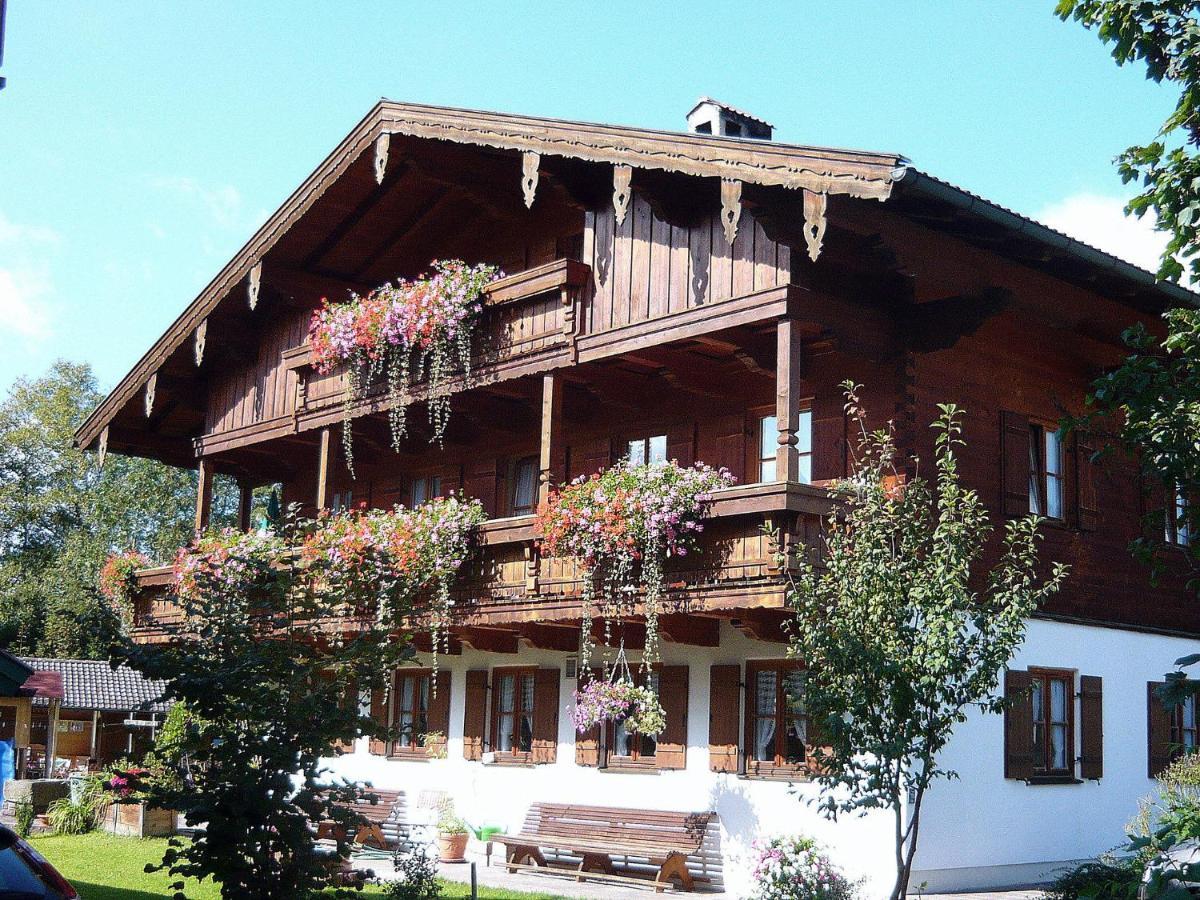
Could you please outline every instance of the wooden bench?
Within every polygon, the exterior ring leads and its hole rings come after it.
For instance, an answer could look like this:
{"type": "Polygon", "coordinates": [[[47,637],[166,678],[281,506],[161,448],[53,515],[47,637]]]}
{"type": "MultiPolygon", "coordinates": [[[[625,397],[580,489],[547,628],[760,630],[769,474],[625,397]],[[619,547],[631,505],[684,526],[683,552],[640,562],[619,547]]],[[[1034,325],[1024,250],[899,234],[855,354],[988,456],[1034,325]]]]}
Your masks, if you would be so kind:
{"type": "Polygon", "coordinates": [[[582,857],[578,867],[569,871],[580,881],[593,877],[603,880],[645,883],[645,879],[617,874],[613,869],[612,857],[631,857],[648,860],[658,871],[653,883],[657,891],[662,891],[676,878],[683,890],[694,890],[693,878],[686,865],[687,857],[699,851],[710,823],[717,815],[712,812],[677,812],[545,803],[533,803],[519,833],[493,836],[492,840],[506,846],[506,865],[509,871],[548,867],[542,849],[549,849],[566,852],[582,857]]]}
{"type": "MultiPolygon", "coordinates": [[[[405,792],[368,789],[368,793],[376,795],[379,802],[373,803],[363,797],[350,804],[343,804],[364,821],[353,827],[353,844],[374,846],[383,849],[394,849],[406,838],[409,827],[406,815],[405,792]]],[[[334,838],[340,826],[331,821],[321,823],[318,829],[318,839],[334,838]]]]}

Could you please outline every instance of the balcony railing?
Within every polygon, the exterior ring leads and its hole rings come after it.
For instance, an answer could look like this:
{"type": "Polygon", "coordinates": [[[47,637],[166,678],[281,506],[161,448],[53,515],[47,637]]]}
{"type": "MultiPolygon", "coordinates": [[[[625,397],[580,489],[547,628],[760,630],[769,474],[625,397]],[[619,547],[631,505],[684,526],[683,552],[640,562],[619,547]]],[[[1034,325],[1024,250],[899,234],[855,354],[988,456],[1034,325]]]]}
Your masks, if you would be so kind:
{"type": "MultiPolygon", "coordinates": [[[[776,562],[778,548],[767,532],[778,530],[785,545],[814,544],[822,519],[833,505],[827,488],[814,485],[771,483],[739,486],[717,492],[698,552],[671,560],[667,567],[668,611],[700,611],[781,605],[784,585],[776,562]]],[[[490,520],[478,529],[481,548],[455,586],[456,620],[466,627],[579,618],[581,571],[575,560],[544,557],[540,554],[533,515],[490,520]]],[[[171,566],[143,569],[137,575],[139,589],[135,603],[135,638],[149,642],[164,639],[182,619],[170,593],[171,566]]]]}

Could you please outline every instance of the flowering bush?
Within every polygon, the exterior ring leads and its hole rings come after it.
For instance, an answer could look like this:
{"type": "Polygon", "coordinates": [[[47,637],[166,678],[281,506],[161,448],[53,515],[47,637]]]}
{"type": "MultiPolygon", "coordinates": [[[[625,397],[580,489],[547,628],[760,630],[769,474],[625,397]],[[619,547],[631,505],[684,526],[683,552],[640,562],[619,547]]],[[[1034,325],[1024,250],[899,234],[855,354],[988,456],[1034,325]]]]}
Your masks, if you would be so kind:
{"type": "MultiPolygon", "coordinates": [[[[471,334],[481,308],[479,297],[486,286],[502,274],[495,266],[482,265],[470,266],[459,260],[433,261],[431,273],[411,281],[401,280],[383,285],[365,296],[353,295],[349,301],[331,304],[326,298],[312,318],[309,331],[314,366],[324,374],[341,365],[347,366],[346,417],[365,371],[369,378],[386,374],[393,445],[397,447],[406,430],[406,409],[410,385],[428,376],[428,409],[434,440],[440,441],[449,417],[448,378],[457,369],[470,376],[471,334]]],[[[348,464],[352,466],[351,430],[347,421],[343,434],[348,464]]]]}
{"type": "Polygon", "coordinates": [[[665,729],[665,714],[656,694],[650,688],[636,685],[627,679],[612,681],[595,679],[591,681],[581,690],[575,690],[573,720],[577,731],[581,734],[606,721],[624,721],[629,729],[643,735],[656,736],[665,729]]]}
{"type": "Polygon", "coordinates": [[[100,570],[98,587],[100,592],[116,609],[123,623],[127,628],[132,622],[132,596],[136,586],[136,572],[140,569],[150,567],[150,560],[143,554],[133,549],[110,555],[100,570]]]}
{"type": "Polygon", "coordinates": [[[791,836],[754,841],[757,859],[752,875],[755,885],[750,900],[850,900],[858,895],[857,885],[837,870],[811,839],[791,836]]]}
{"type": "Polygon", "coordinates": [[[663,571],[668,557],[683,556],[693,549],[710,507],[713,491],[732,485],[735,480],[726,468],[716,470],[702,462],[686,468],[674,463],[636,464],[623,461],[589,478],[580,477],[553,493],[538,511],[538,529],[548,554],[556,557],[575,556],[583,567],[583,642],[580,665],[587,667],[591,638],[591,623],[597,597],[604,605],[606,619],[620,615],[631,604],[630,596],[640,584],[645,589],[644,608],[647,628],[643,668],[657,661],[657,610],[664,590],[663,571]]]}

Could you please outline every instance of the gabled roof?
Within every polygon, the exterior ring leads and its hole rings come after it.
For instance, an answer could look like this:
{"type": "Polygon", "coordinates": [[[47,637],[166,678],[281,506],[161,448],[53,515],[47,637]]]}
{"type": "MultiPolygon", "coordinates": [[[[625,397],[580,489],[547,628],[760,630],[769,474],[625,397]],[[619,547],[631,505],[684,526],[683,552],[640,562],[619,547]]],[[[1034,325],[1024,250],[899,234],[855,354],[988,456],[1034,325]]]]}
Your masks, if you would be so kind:
{"type": "MultiPolygon", "coordinates": [[[[165,712],[170,706],[160,701],[165,686],[164,682],[147,679],[138,672],[124,665],[114,668],[107,661],[23,657],[23,662],[35,670],[59,674],[62,681],[62,708],[121,712],[142,711],[165,712]]],[[[49,701],[43,697],[34,699],[34,705],[46,705],[49,701]]]]}

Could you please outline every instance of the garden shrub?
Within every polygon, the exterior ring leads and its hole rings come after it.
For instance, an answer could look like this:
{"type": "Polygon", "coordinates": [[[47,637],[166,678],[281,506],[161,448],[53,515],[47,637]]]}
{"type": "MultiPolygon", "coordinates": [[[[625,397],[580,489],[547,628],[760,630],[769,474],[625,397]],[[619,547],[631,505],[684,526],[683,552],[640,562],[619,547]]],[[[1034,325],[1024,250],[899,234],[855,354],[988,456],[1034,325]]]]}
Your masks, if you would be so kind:
{"type": "Polygon", "coordinates": [[[758,855],[753,872],[754,887],[749,900],[851,900],[859,895],[859,884],[851,881],[835,867],[811,839],[798,836],[781,836],[753,843],[758,855]]]}

